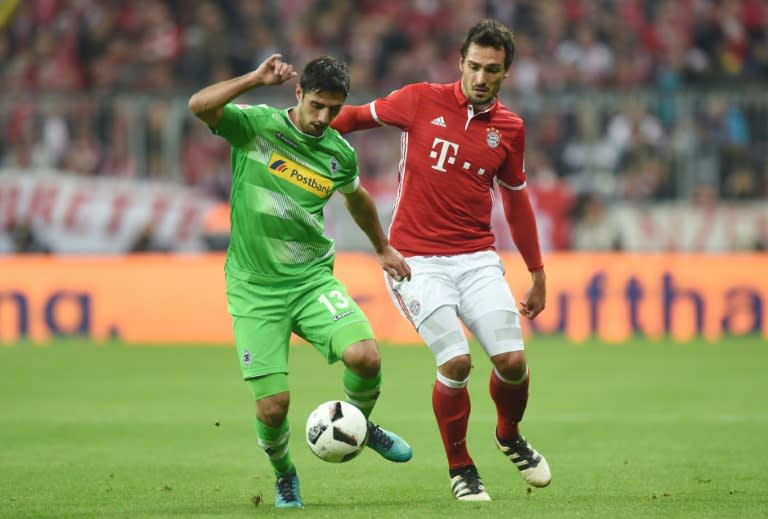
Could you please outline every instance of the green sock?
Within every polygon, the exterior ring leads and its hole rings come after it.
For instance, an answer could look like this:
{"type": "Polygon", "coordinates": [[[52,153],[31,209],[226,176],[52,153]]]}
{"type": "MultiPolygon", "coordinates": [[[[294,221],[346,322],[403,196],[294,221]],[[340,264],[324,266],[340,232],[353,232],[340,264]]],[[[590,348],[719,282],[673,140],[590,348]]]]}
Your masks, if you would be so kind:
{"type": "Polygon", "coordinates": [[[263,423],[257,418],[254,422],[259,445],[263,449],[271,464],[277,476],[280,476],[295,471],[289,449],[290,427],[287,418],[279,427],[271,427],[263,423]]]}
{"type": "Polygon", "coordinates": [[[344,391],[346,395],[347,401],[361,410],[367,419],[369,417],[379,396],[382,383],[382,375],[381,371],[373,378],[362,378],[346,367],[343,376],[344,391]]]}

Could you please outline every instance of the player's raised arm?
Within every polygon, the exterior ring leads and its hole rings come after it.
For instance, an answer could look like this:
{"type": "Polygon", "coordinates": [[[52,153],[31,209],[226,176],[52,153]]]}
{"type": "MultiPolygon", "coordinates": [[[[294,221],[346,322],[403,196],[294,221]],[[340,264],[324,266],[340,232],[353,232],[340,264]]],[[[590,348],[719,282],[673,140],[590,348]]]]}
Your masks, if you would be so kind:
{"type": "Polygon", "coordinates": [[[223,114],[223,107],[241,94],[258,87],[281,84],[297,75],[293,65],[281,61],[282,55],[274,54],[260,64],[258,68],[241,76],[219,82],[206,87],[191,96],[188,103],[190,110],[200,119],[211,127],[216,127],[223,114]]]}

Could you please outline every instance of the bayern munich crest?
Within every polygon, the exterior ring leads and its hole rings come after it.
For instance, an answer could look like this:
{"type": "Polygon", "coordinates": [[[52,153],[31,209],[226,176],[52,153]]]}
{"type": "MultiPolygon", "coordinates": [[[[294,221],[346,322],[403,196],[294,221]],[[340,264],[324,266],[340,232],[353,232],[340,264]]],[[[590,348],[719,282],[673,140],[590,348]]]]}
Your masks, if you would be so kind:
{"type": "Polygon", "coordinates": [[[499,130],[494,127],[490,127],[486,129],[487,134],[486,137],[486,141],[487,145],[491,148],[496,148],[500,144],[501,138],[501,134],[499,130]]]}
{"type": "Polygon", "coordinates": [[[411,301],[408,305],[408,308],[411,314],[411,315],[416,316],[420,313],[420,308],[421,310],[420,304],[418,301],[414,300],[415,301],[411,301]]]}

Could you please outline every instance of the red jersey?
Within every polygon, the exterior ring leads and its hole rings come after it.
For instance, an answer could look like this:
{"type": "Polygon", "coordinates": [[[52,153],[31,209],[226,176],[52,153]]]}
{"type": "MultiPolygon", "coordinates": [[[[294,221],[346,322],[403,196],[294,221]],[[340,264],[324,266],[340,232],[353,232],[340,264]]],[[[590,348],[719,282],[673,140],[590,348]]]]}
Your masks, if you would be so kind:
{"type": "MultiPolygon", "coordinates": [[[[491,228],[491,217],[494,200],[494,179],[512,190],[525,188],[524,158],[525,134],[523,120],[496,99],[492,107],[476,114],[458,82],[447,84],[416,83],[408,85],[368,105],[375,122],[401,128],[401,158],[398,168],[398,186],[392,222],[389,232],[391,244],[406,256],[454,255],[494,249],[495,238],[491,228]]],[[[343,133],[360,128],[345,127],[344,111],[331,125],[343,133]]]]}

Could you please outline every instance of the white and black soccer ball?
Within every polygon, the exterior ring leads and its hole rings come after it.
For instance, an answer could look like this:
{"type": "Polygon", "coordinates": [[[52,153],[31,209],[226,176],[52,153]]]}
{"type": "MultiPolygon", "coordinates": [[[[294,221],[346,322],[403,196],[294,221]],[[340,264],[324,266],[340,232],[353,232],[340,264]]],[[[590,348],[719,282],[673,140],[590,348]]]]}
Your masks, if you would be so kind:
{"type": "Polygon", "coordinates": [[[312,452],[326,462],[339,463],[349,461],[358,455],[363,449],[366,443],[368,433],[367,420],[360,410],[347,402],[335,400],[322,403],[310,413],[306,425],[306,440],[312,452]]]}

